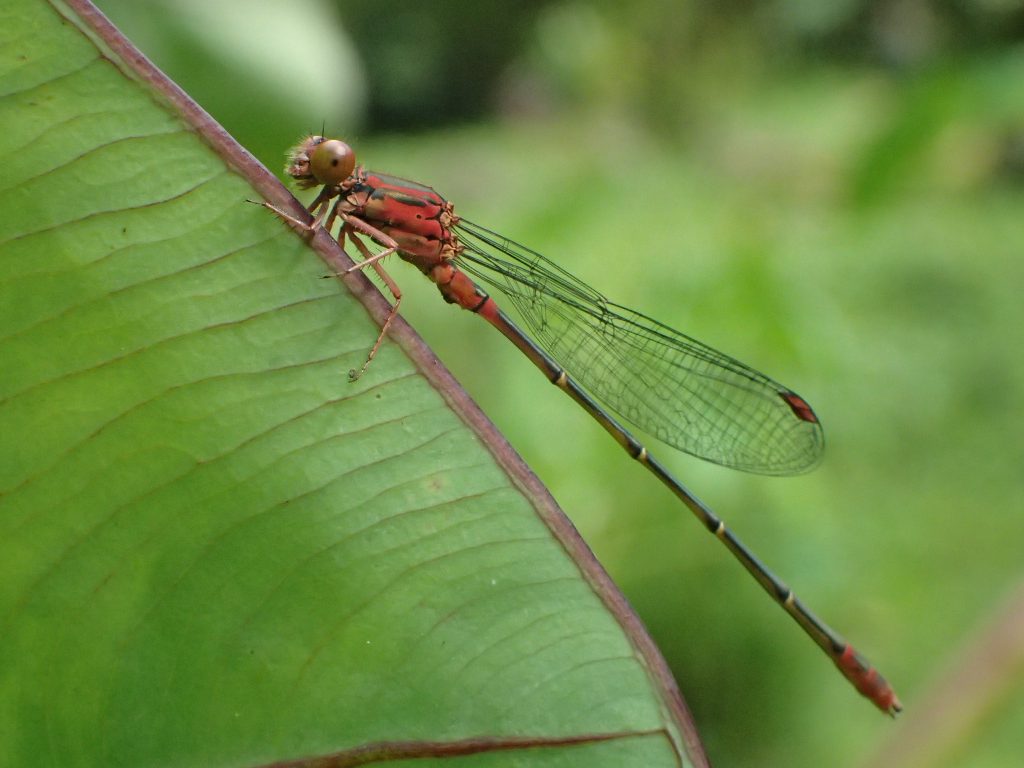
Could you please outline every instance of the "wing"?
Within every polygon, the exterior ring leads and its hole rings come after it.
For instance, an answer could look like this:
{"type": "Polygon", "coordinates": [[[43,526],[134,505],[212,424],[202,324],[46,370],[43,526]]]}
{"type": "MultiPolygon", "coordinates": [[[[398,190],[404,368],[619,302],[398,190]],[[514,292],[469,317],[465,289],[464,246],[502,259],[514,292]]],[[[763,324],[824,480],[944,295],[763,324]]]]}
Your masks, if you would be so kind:
{"type": "Polygon", "coordinates": [[[463,219],[456,227],[464,247],[458,266],[481,282],[506,296],[534,337],[534,341],[591,394],[624,421],[685,452],[722,465],[763,474],[783,475],[803,472],[817,464],[823,449],[823,430],[809,405],[792,391],[746,365],[644,315],[614,303],[539,254],[463,219]]]}

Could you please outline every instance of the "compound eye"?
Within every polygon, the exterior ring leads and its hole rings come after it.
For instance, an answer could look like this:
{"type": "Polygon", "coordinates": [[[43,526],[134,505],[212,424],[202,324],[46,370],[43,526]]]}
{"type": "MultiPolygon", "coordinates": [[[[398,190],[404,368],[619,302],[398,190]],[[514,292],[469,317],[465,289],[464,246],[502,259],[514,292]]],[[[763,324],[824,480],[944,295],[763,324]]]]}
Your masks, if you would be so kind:
{"type": "Polygon", "coordinates": [[[331,139],[322,142],[315,147],[310,156],[310,171],[319,183],[334,186],[339,185],[350,176],[355,167],[355,158],[353,150],[344,142],[335,139],[331,139]]]}

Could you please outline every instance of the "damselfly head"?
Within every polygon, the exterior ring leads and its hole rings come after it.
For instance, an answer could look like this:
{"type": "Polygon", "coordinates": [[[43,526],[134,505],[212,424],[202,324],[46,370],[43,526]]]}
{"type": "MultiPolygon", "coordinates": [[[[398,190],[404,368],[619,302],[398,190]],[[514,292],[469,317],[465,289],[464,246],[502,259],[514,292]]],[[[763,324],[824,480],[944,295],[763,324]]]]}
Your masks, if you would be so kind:
{"type": "Polygon", "coordinates": [[[305,189],[320,185],[337,186],[343,183],[352,173],[355,167],[355,152],[345,143],[339,140],[312,135],[307,137],[289,151],[286,173],[294,179],[300,188],[305,189]]]}

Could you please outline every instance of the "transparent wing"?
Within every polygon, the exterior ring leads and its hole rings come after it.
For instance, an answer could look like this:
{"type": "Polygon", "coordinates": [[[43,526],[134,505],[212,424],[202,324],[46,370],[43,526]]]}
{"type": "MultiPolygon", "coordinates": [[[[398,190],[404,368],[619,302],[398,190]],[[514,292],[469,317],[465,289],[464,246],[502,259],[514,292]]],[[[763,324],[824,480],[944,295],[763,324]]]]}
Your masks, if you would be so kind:
{"type": "Polygon", "coordinates": [[[535,342],[601,403],[623,420],[678,449],[716,463],[751,472],[780,475],[803,472],[817,464],[823,449],[823,430],[809,406],[798,395],[750,367],[648,317],[614,303],[539,254],[464,219],[455,227],[465,248],[458,261],[460,267],[482,283],[505,295],[533,336],[535,342]]]}

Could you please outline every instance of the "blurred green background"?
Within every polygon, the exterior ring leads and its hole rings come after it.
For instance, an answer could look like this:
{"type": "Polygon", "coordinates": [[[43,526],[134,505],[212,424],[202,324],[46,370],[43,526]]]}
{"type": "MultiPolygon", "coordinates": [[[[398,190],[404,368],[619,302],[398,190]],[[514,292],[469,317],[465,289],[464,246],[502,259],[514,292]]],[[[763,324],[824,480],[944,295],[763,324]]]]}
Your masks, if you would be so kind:
{"type": "Polygon", "coordinates": [[[369,167],[429,183],[455,202],[459,213],[538,249],[610,296],[731,353],[802,393],[826,425],[827,457],[816,473],[773,480],[716,468],[653,443],[650,447],[822,616],[869,656],[897,688],[908,711],[893,724],[855,694],[783,613],[667,493],[485,323],[441,303],[434,288],[398,261],[390,267],[406,293],[403,312],[550,488],[635,607],[668,659],[717,766],[1018,766],[1024,746],[1024,123],[1024,0],[818,0],[432,2],[101,0],[98,4],[148,55],[271,169],[280,170],[285,149],[310,130],[346,137],[369,167]]]}

